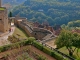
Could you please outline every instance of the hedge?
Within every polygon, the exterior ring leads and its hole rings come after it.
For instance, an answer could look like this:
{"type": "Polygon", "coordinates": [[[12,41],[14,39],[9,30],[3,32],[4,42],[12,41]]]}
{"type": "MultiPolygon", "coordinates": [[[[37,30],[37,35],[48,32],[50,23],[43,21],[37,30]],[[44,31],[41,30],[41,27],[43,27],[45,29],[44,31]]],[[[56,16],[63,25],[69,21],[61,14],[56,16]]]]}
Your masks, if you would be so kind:
{"type": "MultiPolygon", "coordinates": [[[[45,53],[57,59],[58,60],[63,60],[64,59],[61,55],[50,49],[35,41],[33,41],[32,45],[34,46],[45,53]]],[[[23,46],[29,45],[31,42],[27,40],[23,41],[22,41],[15,43],[11,44],[2,46],[0,48],[0,52],[2,52],[13,49],[22,47],[23,46]]]]}
{"type": "Polygon", "coordinates": [[[13,49],[22,47],[23,46],[30,44],[29,43],[29,41],[25,40],[26,41],[22,41],[15,43],[11,44],[2,46],[0,48],[0,52],[2,52],[13,49]]]}
{"type": "Polygon", "coordinates": [[[51,50],[49,48],[45,47],[43,47],[43,52],[44,52],[49,55],[51,55],[51,50]]]}
{"type": "Polygon", "coordinates": [[[47,54],[53,57],[58,60],[65,60],[63,57],[63,56],[56,52],[44,46],[38,42],[34,41],[33,44],[35,47],[47,54]]]}
{"type": "Polygon", "coordinates": [[[53,51],[51,52],[51,56],[56,58],[58,60],[64,60],[64,59],[60,54],[53,51]]]}
{"type": "Polygon", "coordinates": [[[42,45],[39,43],[35,41],[32,43],[33,45],[34,46],[40,50],[42,51],[43,49],[43,45],[42,45]]]}

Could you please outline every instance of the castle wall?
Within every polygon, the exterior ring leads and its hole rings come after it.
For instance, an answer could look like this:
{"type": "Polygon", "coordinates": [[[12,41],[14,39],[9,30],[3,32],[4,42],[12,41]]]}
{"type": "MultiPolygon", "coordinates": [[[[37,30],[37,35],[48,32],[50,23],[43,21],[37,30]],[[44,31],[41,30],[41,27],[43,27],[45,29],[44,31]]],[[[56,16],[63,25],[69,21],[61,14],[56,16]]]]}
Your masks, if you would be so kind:
{"type": "Polygon", "coordinates": [[[53,33],[45,29],[41,28],[34,28],[33,26],[32,30],[30,26],[28,26],[28,24],[23,21],[17,20],[15,22],[16,25],[24,30],[25,30],[26,33],[31,37],[35,37],[36,39],[40,39],[40,40],[46,36],[47,34],[51,34],[53,33]]]}
{"type": "Polygon", "coordinates": [[[4,12],[4,32],[8,31],[9,30],[8,19],[8,14],[6,9],[4,12]]]}
{"type": "Polygon", "coordinates": [[[3,32],[4,31],[4,27],[2,23],[0,21],[0,32],[3,32]]]}
{"type": "Polygon", "coordinates": [[[40,40],[48,34],[51,34],[51,32],[45,29],[41,28],[33,28],[33,30],[32,34],[36,39],[40,39],[40,40]]]}
{"type": "Polygon", "coordinates": [[[17,21],[17,24],[16,25],[24,30],[28,35],[28,36],[32,37],[32,35],[30,31],[31,30],[27,30],[30,28],[22,23],[20,22],[22,21],[17,21]]]}
{"type": "Polygon", "coordinates": [[[4,10],[0,10],[0,32],[7,32],[9,30],[8,21],[8,16],[7,11],[4,7],[4,10]]]}
{"type": "Polygon", "coordinates": [[[26,26],[22,24],[19,24],[19,27],[23,29],[28,35],[28,36],[32,37],[32,34],[31,34],[26,26]]]}
{"type": "Polygon", "coordinates": [[[4,16],[4,11],[0,11],[0,32],[4,32],[4,20],[3,22],[4,17],[3,14],[4,16]]]}

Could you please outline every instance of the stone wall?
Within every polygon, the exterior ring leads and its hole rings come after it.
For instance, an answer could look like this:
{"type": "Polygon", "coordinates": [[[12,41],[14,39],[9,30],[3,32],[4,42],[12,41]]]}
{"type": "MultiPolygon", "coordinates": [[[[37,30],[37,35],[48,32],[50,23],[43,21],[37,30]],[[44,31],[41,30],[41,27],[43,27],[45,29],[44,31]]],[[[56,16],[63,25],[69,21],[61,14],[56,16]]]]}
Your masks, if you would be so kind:
{"type": "Polygon", "coordinates": [[[25,30],[26,33],[30,36],[34,37],[38,40],[39,39],[40,40],[44,40],[41,38],[43,38],[48,34],[52,34],[52,32],[46,29],[42,28],[37,28],[33,27],[29,24],[28,23],[26,20],[21,20],[23,21],[17,20],[15,22],[16,25],[24,30],[25,30]]]}
{"type": "Polygon", "coordinates": [[[37,39],[43,40],[41,39],[47,35],[47,34],[51,34],[51,32],[45,29],[41,28],[33,28],[33,30],[32,35],[37,39]]]}
{"type": "MultiPolygon", "coordinates": [[[[0,10],[0,32],[7,32],[9,30],[8,21],[8,16],[6,8],[3,9],[5,10],[0,10]]],[[[2,6],[1,8],[3,8],[2,6]]]]}
{"type": "Polygon", "coordinates": [[[29,27],[23,24],[19,24],[18,26],[24,30],[31,38],[32,36],[32,35],[30,31],[29,30],[28,31],[29,27]]]}

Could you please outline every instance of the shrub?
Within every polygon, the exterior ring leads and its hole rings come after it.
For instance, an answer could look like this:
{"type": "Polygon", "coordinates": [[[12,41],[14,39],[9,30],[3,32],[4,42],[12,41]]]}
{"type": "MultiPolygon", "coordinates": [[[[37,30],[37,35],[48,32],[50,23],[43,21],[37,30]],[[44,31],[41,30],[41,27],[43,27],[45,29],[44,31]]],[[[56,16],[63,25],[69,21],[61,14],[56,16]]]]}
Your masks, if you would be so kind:
{"type": "Polygon", "coordinates": [[[47,60],[44,56],[40,55],[38,55],[38,60],[47,60]]]}
{"type": "Polygon", "coordinates": [[[63,56],[62,56],[59,54],[53,51],[51,52],[51,56],[57,59],[58,60],[64,60],[63,56]]]}
{"type": "Polygon", "coordinates": [[[42,55],[39,54],[35,52],[32,52],[32,53],[35,59],[36,58],[38,60],[47,60],[47,58],[42,55]]]}
{"type": "Polygon", "coordinates": [[[33,37],[29,37],[28,40],[31,45],[33,42],[33,41],[37,40],[33,37]]]}
{"type": "Polygon", "coordinates": [[[43,47],[43,52],[44,52],[49,55],[51,55],[51,50],[49,48],[45,47],[43,47]]]}
{"type": "Polygon", "coordinates": [[[34,40],[33,44],[35,47],[47,54],[57,59],[58,60],[64,60],[63,56],[56,52],[46,47],[39,43],[35,41],[34,40]]]}
{"type": "Polygon", "coordinates": [[[15,43],[11,44],[2,46],[0,48],[0,52],[2,52],[6,51],[10,49],[19,48],[22,46],[25,46],[29,44],[29,41],[25,40],[26,41],[22,41],[15,43]]]}
{"type": "Polygon", "coordinates": [[[39,43],[35,41],[34,40],[33,44],[35,47],[42,51],[43,49],[43,45],[42,45],[39,43]]]}
{"type": "MultiPolygon", "coordinates": [[[[8,45],[2,46],[0,48],[0,52],[2,52],[6,51],[10,49],[19,48],[23,46],[25,46],[31,43],[34,45],[32,46],[34,46],[40,50],[53,57],[57,59],[58,60],[63,60],[64,59],[61,55],[54,51],[53,51],[50,49],[35,41],[25,40],[23,41],[22,41],[8,45]]],[[[38,58],[41,59],[41,56],[38,58]]]]}
{"type": "Polygon", "coordinates": [[[8,36],[8,40],[12,43],[15,43],[20,41],[19,38],[18,38],[14,36],[8,36]]]}

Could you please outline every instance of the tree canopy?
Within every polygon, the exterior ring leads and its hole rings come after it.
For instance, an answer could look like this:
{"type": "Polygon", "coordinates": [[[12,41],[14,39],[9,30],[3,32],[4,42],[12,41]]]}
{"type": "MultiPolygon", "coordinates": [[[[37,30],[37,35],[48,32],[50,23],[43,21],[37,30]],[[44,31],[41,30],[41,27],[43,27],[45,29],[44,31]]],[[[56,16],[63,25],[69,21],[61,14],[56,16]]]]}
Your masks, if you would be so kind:
{"type": "Polygon", "coordinates": [[[64,29],[70,30],[75,29],[76,29],[80,27],[80,20],[75,20],[77,21],[72,21],[68,22],[68,24],[66,25],[64,24],[60,26],[64,29]]]}
{"type": "Polygon", "coordinates": [[[37,21],[41,23],[45,20],[47,20],[50,24],[50,25],[54,26],[53,25],[57,24],[58,25],[67,24],[69,21],[78,20],[80,19],[80,10],[79,12],[80,8],[80,2],[79,4],[80,0],[26,0],[23,4],[19,4],[21,5],[15,7],[12,11],[13,12],[13,16],[17,15],[18,14],[23,17],[27,17],[28,19],[29,20],[35,22],[33,21],[37,21]]]}
{"type": "Polygon", "coordinates": [[[80,48],[80,42],[79,44],[80,40],[80,35],[76,33],[72,33],[71,31],[63,30],[62,31],[55,43],[56,43],[58,49],[59,48],[66,47],[69,52],[69,55],[72,56],[77,47],[78,48],[80,48]],[[74,46],[75,48],[73,48],[74,46]]]}

